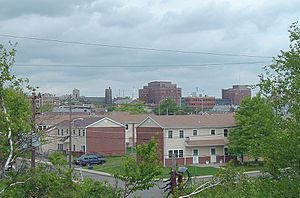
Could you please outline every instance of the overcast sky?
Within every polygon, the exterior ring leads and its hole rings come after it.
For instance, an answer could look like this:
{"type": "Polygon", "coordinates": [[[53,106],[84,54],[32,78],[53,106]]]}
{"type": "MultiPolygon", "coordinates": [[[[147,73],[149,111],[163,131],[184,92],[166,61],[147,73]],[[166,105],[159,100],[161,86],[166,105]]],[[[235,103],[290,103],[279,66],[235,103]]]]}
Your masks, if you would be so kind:
{"type": "MultiPolygon", "coordinates": [[[[289,45],[288,32],[289,26],[300,18],[300,0],[176,0],[98,0],[94,1],[72,0],[31,0],[7,1],[0,0],[0,34],[51,39],[89,43],[178,50],[233,54],[241,54],[271,57],[278,55],[280,50],[287,50],[289,45]]],[[[9,41],[18,42],[16,59],[16,63],[30,65],[41,65],[54,64],[81,65],[81,67],[27,67],[15,66],[13,71],[17,76],[29,78],[32,85],[40,87],[39,91],[52,93],[59,95],[70,93],[74,87],[81,91],[81,95],[92,96],[103,96],[105,87],[112,86],[114,96],[121,94],[132,96],[133,90],[137,90],[153,80],[169,80],[181,87],[184,96],[196,91],[196,87],[205,94],[220,97],[222,88],[228,88],[235,84],[254,84],[258,82],[258,75],[263,72],[262,67],[270,62],[273,58],[266,58],[234,56],[216,56],[212,55],[153,51],[69,44],[12,38],[0,36],[0,42],[7,47],[9,41]],[[243,63],[246,62],[267,62],[256,64],[228,64],[219,66],[199,67],[186,67],[186,65],[199,65],[215,63],[243,63]],[[132,65],[141,67],[83,67],[87,65],[105,66],[126,65],[132,65]],[[168,67],[142,67],[148,65],[168,65],[168,67]],[[181,67],[170,67],[173,65],[185,65],[181,67]]]]}

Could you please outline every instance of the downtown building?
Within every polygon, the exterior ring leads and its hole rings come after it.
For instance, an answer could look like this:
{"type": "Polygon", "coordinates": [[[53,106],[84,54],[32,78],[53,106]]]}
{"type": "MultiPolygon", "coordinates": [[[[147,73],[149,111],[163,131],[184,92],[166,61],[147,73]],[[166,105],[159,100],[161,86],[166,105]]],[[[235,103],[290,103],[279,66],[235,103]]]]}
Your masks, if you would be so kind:
{"type": "Polygon", "coordinates": [[[167,99],[173,99],[179,105],[180,105],[181,93],[181,88],[178,88],[176,84],[172,84],[171,82],[161,81],[154,81],[149,83],[148,84],[148,85],[143,87],[143,89],[139,89],[139,99],[145,102],[150,104],[154,104],[158,105],[162,100],[167,99]]]}
{"type": "Polygon", "coordinates": [[[183,108],[187,107],[188,108],[201,110],[202,112],[205,111],[212,110],[216,103],[216,101],[215,97],[210,97],[205,95],[204,97],[202,96],[194,96],[182,97],[181,100],[181,107],[183,108]]]}
{"type": "Polygon", "coordinates": [[[233,85],[233,87],[228,89],[222,89],[222,99],[225,99],[230,100],[231,104],[234,105],[240,105],[241,102],[245,97],[250,96],[251,98],[251,89],[246,85],[233,85]]]}

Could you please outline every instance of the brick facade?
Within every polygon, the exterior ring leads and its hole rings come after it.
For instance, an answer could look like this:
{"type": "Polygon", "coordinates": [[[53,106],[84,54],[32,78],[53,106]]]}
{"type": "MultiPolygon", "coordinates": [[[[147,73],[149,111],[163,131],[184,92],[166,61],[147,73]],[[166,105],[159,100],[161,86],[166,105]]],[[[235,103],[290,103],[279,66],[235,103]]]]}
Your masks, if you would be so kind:
{"type": "Polygon", "coordinates": [[[105,156],[121,156],[125,154],[125,128],[121,127],[88,127],[87,130],[86,137],[87,153],[99,153],[105,156]]]}
{"type": "Polygon", "coordinates": [[[137,145],[141,145],[147,143],[151,138],[155,138],[158,142],[158,152],[159,158],[163,165],[163,155],[164,148],[163,133],[163,129],[159,127],[138,127],[136,128],[137,140],[137,145]]]}
{"type": "Polygon", "coordinates": [[[233,85],[233,88],[226,89],[222,89],[222,99],[229,99],[233,105],[240,105],[241,102],[243,98],[248,97],[246,96],[251,96],[251,89],[247,87],[249,86],[243,85],[233,85]]]}
{"type": "Polygon", "coordinates": [[[148,83],[148,86],[144,86],[143,89],[139,89],[139,99],[146,102],[146,103],[150,103],[158,105],[162,100],[167,99],[171,99],[175,100],[178,105],[180,105],[181,93],[181,88],[177,88],[177,85],[170,82],[167,82],[156,81],[148,83]]]}

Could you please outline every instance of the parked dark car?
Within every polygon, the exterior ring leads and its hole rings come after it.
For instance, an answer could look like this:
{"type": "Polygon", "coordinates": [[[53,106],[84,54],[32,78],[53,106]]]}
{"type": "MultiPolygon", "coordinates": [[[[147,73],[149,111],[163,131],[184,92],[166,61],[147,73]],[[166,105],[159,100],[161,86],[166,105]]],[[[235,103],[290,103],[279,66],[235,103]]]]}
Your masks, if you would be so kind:
{"type": "Polygon", "coordinates": [[[77,165],[81,165],[83,166],[95,164],[99,165],[105,163],[106,161],[104,157],[100,155],[92,154],[85,154],[83,155],[76,160],[75,163],[77,165]]]}

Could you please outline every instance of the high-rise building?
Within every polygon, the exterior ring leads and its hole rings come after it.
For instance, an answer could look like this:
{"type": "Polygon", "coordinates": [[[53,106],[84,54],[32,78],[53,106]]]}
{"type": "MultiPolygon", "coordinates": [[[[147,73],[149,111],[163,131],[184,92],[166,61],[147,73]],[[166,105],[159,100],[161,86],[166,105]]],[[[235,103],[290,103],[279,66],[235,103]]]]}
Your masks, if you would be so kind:
{"type": "Polygon", "coordinates": [[[113,102],[112,97],[112,90],[110,86],[108,89],[105,89],[105,103],[108,104],[112,104],[112,100],[113,102]]]}
{"type": "Polygon", "coordinates": [[[233,105],[240,105],[241,102],[243,98],[245,98],[247,96],[251,96],[251,89],[246,85],[233,85],[233,87],[228,89],[222,89],[222,99],[229,99],[233,105]]]}
{"type": "Polygon", "coordinates": [[[77,100],[80,96],[80,91],[78,89],[74,88],[73,90],[73,94],[72,98],[77,100]]]}
{"type": "Polygon", "coordinates": [[[153,82],[148,83],[148,86],[144,86],[143,89],[139,89],[139,99],[146,102],[147,103],[158,104],[164,99],[171,99],[175,100],[178,105],[180,105],[181,92],[181,88],[177,88],[177,85],[170,82],[157,81],[153,81],[153,82]]]}

